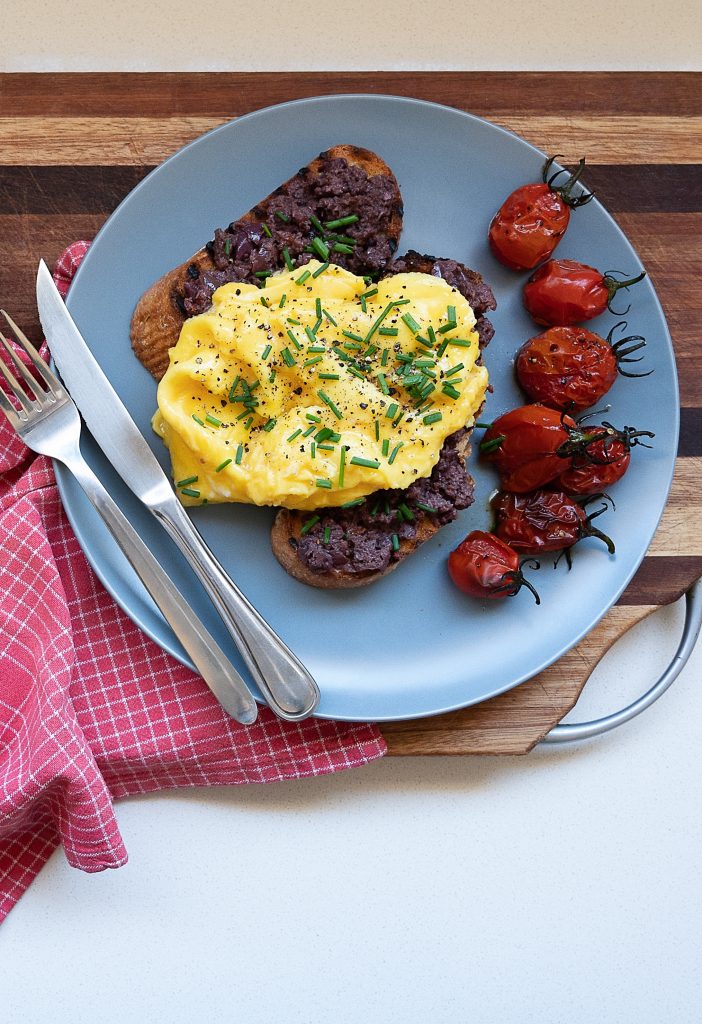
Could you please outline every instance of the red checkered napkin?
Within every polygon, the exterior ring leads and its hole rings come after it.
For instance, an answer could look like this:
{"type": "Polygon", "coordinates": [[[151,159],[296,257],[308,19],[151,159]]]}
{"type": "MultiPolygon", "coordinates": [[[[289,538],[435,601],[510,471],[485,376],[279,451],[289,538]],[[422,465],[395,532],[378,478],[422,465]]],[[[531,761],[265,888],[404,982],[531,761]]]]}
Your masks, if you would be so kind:
{"type": "MultiPolygon", "coordinates": [[[[297,724],[279,721],[265,708],[253,726],[239,726],[224,713],[202,681],[147,638],[118,607],[93,574],[68,523],[58,495],[51,462],[29,452],[0,415],[0,821],[0,922],[13,906],[60,842],[71,865],[90,872],[122,866],[128,858],[113,814],[112,799],[169,787],[265,782],[323,774],[369,762],[385,753],[384,742],[376,726],[312,720],[297,724]]],[[[89,243],[77,242],[62,254],[53,276],[64,296],[89,243]]]]}

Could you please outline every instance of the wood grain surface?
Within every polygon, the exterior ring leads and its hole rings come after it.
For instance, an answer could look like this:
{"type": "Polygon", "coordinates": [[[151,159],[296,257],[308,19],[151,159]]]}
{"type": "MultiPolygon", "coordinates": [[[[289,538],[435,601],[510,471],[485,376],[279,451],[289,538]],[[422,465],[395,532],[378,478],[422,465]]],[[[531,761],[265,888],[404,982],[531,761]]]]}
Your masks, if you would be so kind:
{"type": "Polygon", "coordinates": [[[159,162],[207,129],[263,106],[308,96],[355,92],[406,95],[451,105],[486,118],[517,133],[545,151],[561,153],[565,161],[588,155],[587,184],[615,217],[640,254],[661,299],[673,337],[679,370],[682,416],[679,454],[671,499],[647,557],[617,605],[590,635],[554,666],[509,693],[474,708],[418,722],[398,723],[383,727],[391,754],[523,753],[530,749],[573,705],[595,664],[618,637],[657,606],[677,599],[702,572],[702,276],[702,76],[694,73],[415,73],[248,73],[234,74],[0,74],[0,298],[36,342],[40,338],[32,285],[39,256],[52,262],[72,239],[91,238],[125,195],[159,162]]]}

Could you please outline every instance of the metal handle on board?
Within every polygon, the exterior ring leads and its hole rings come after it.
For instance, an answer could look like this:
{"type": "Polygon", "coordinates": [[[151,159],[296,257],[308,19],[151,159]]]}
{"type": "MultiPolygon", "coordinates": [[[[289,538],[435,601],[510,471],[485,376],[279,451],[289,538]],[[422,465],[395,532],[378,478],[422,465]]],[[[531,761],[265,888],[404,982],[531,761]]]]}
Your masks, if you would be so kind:
{"type": "Polygon", "coordinates": [[[671,685],[683,669],[694,647],[702,625],[702,579],[700,579],[686,592],[686,615],[683,631],[678,648],[670,664],[661,676],[647,692],[626,707],[609,715],[588,722],[560,724],[554,727],[543,739],[543,743],[565,743],[593,737],[611,730],[634,718],[654,703],[671,685]]]}

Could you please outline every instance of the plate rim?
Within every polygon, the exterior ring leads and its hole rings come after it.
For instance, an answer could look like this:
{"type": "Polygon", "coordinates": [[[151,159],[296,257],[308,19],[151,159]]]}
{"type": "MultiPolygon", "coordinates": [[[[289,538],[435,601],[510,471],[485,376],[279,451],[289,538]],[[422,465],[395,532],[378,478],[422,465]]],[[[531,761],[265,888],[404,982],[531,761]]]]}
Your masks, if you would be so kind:
{"type": "MultiPolygon", "coordinates": [[[[369,102],[381,104],[390,101],[408,105],[438,109],[482,125],[514,139],[540,157],[545,158],[544,152],[515,132],[480,116],[450,105],[429,100],[386,93],[325,93],[268,105],[227,120],[192,139],[154,167],[118,204],[92,239],[91,246],[72,279],[66,300],[67,308],[71,311],[71,294],[74,284],[80,280],[87,262],[89,267],[92,246],[107,229],[115,216],[162,169],[191,149],[217,133],[231,130],[241,123],[271,111],[321,103],[369,102]]],[[[648,275],[651,296],[664,329],[671,355],[672,382],[676,397],[674,408],[674,427],[675,449],[662,498],[661,510],[646,548],[618,587],[608,597],[604,609],[597,614],[570,640],[541,662],[536,670],[530,670],[478,698],[453,702],[439,708],[407,714],[372,715],[373,722],[411,721],[428,718],[477,705],[516,688],[554,664],[581,641],[609,613],[640,567],[650,547],[668,503],[676,466],[680,424],[679,379],[674,345],[666,317],[656,290],[648,275]]],[[[57,484],[62,505],[85,557],[107,591],[124,613],[159,647],[189,669],[197,671],[158,609],[157,616],[165,628],[165,637],[158,636],[110,583],[92,552],[87,531],[76,518],[75,511],[66,500],[66,490],[73,478],[64,465],[53,460],[57,484]]],[[[638,260],[640,265],[644,265],[627,234],[604,205],[595,197],[598,207],[638,260]]],[[[322,719],[351,722],[360,720],[358,714],[321,713],[314,716],[322,719]]]]}

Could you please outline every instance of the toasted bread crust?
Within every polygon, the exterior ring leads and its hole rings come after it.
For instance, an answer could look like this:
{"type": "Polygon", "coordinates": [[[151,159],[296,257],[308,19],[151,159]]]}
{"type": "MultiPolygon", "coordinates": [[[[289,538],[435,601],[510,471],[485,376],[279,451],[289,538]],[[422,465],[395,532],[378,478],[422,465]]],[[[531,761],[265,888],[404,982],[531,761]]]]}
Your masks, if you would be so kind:
{"type": "MultiPolygon", "coordinates": [[[[156,379],[160,379],[169,366],[168,352],[176,343],[186,317],[182,308],[182,292],[188,276],[188,269],[193,263],[200,271],[214,268],[214,264],[206,248],[202,248],[191,258],[159,279],[140,299],[133,314],[130,332],[132,347],[138,359],[156,379]]],[[[397,193],[388,225],[383,227],[383,232],[397,247],[402,227],[402,202],[399,187],[390,168],[376,153],[351,145],[341,145],[331,148],[310,162],[302,171],[308,177],[318,175],[326,159],[345,159],[347,163],[361,167],[369,177],[384,175],[394,183],[397,193]]],[[[262,208],[258,205],[238,219],[255,223],[261,216],[262,208]]],[[[264,200],[262,204],[285,191],[295,178],[291,178],[264,200]]]]}
{"type": "MultiPolygon", "coordinates": [[[[271,544],[273,552],[280,563],[289,574],[303,583],[323,589],[345,589],[365,586],[390,573],[422,544],[438,533],[441,528],[428,513],[418,513],[415,538],[401,540],[397,558],[382,571],[363,573],[351,573],[338,570],[321,573],[310,570],[298,556],[296,546],[301,536],[301,530],[310,513],[281,508],[274,521],[271,532],[271,544]]],[[[471,450],[468,433],[459,444],[458,450],[459,456],[464,466],[471,450]]]]}

